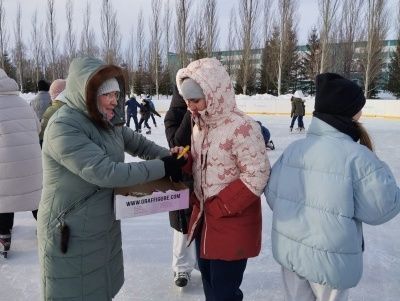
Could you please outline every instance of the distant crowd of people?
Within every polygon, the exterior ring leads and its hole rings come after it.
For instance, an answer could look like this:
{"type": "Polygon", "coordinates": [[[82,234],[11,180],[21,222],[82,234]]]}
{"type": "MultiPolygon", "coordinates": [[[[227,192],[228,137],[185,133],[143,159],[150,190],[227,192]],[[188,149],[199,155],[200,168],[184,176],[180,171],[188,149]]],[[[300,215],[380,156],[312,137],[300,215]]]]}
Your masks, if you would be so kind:
{"type": "MultiPolygon", "coordinates": [[[[362,275],[364,243],[362,224],[382,225],[400,212],[400,190],[390,169],[374,152],[371,138],[359,121],[366,101],[361,88],[353,82],[335,73],[324,73],[316,77],[315,107],[307,133],[288,146],[271,168],[267,151],[275,149],[269,129],[237,108],[232,82],[226,70],[217,59],[207,58],[194,61],[177,72],[172,100],[164,119],[165,133],[170,149],[156,144],[142,135],[142,125],[147,128],[146,135],[151,134],[150,117],[157,128],[155,116],[160,117],[149,94],[136,96],[125,90],[125,79],[121,68],[91,57],[83,57],[72,60],[67,79],[57,79],[50,84],[44,80],[38,81],[38,93],[29,104],[19,96],[18,84],[0,69],[0,235],[0,251],[5,258],[10,250],[14,212],[31,210],[37,221],[37,234],[42,300],[112,300],[124,284],[124,271],[120,220],[115,219],[114,209],[115,188],[141,184],[166,177],[172,181],[185,183],[190,189],[190,208],[170,212],[170,224],[173,229],[172,269],[174,282],[180,288],[190,283],[192,269],[200,270],[206,301],[241,301],[244,297],[240,288],[248,260],[259,255],[261,249],[262,227],[261,194],[265,196],[273,213],[271,239],[273,257],[280,264],[285,301],[348,301],[349,289],[357,285],[362,275]],[[124,152],[143,160],[139,162],[124,162],[124,152]],[[189,153],[178,157],[186,145],[190,147],[189,153]],[[135,129],[129,126],[132,117],[135,129]]],[[[304,95],[299,89],[292,97],[290,133],[298,120],[297,132],[305,132],[303,117],[305,113],[304,95]]]]}

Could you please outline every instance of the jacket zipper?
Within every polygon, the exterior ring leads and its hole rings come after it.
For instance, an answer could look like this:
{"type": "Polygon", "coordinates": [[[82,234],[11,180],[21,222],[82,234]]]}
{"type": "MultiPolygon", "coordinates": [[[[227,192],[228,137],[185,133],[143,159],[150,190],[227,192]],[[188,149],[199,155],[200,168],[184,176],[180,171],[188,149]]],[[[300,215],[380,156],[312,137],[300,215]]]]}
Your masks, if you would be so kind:
{"type": "Polygon", "coordinates": [[[65,216],[66,216],[71,212],[79,205],[87,200],[99,191],[101,188],[98,187],[97,189],[86,196],[77,200],[70,206],[59,214],[56,219],[59,221],[58,227],[62,227],[64,224],[65,216]]]}

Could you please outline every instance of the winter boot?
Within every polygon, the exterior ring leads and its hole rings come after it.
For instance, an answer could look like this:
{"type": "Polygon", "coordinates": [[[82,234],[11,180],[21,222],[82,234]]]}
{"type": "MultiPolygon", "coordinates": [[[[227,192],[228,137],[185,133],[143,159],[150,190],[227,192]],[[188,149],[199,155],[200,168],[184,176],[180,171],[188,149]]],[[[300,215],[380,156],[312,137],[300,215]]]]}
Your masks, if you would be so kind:
{"type": "Polygon", "coordinates": [[[267,143],[266,147],[270,149],[270,150],[274,150],[275,148],[274,144],[272,140],[271,140],[267,143]]]}
{"type": "Polygon", "coordinates": [[[186,272],[174,272],[174,282],[176,286],[181,287],[185,287],[190,280],[190,273],[186,272]]]}
{"type": "Polygon", "coordinates": [[[4,256],[4,258],[7,258],[7,254],[10,248],[11,244],[11,234],[0,234],[0,255],[4,256]]]}

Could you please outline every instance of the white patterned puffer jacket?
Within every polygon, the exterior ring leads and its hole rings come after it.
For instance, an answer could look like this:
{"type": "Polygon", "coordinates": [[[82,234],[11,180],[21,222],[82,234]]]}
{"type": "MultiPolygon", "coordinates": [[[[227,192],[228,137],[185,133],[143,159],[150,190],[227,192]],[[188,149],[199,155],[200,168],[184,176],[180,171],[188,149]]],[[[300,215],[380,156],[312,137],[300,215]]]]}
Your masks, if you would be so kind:
{"type": "Polygon", "coordinates": [[[260,127],[255,121],[237,108],[232,84],[228,74],[219,61],[213,58],[207,58],[192,62],[187,67],[178,71],[176,79],[178,89],[180,93],[183,79],[190,77],[201,86],[206,97],[207,108],[205,114],[200,117],[194,117],[195,125],[192,132],[192,147],[191,151],[194,161],[192,169],[194,178],[194,191],[201,204],[209,198],[216,195],[229,184],[239,178],[254,195],[260,196],[266,184],[269,174],[270,167],[260,127]]]}

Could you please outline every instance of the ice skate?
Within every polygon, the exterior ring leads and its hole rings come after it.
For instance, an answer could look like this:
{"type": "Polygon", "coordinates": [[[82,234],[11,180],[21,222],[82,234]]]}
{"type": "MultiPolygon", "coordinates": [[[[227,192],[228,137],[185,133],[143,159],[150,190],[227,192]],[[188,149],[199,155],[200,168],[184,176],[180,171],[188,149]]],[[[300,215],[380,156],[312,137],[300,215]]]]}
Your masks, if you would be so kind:
{"type": "Polygon", "coordinates": [[[303,127],[300,127],[296,128],[296,131],[299,133],[304,133],[305,132],[305,128],[303,127]]]}
{"type": "Polygon", "coordinates": [[[0,235],[0,255],[4,257],[5,258],[7,258],[9,249],[10,249],[11,241],[11,234],[7,234],[3,235],[0,235]]]}
{"type": "Polygon", "coordinates": [[[181,288],[186,286],[190,280],[190,273],[186,272],[174,272],[174,281],[175,285],[181,288]]]}
{"type": "Polygon", "coordinates": [[[270,150],[274,150],[275,148],[274,144],[272,140],[271,140],[267,143],[266,147],[270,149],[270,150]]]}

